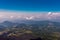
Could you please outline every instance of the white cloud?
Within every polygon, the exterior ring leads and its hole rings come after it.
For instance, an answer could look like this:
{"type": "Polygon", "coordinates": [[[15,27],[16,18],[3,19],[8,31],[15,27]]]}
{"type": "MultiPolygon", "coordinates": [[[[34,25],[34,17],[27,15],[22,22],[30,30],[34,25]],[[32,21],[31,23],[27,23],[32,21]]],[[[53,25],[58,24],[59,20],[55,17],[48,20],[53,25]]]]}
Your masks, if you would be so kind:
{"type": "Polygon", "coordinates": [[[27,20],[31,20],[35,18],[32,16],[30,17],[26,17],[27,20]]]}
{"type": "Polygon", "coordinates": [[[60,19],[60,12],[17,12],[5,11],[0,11],[0,20],[10,20],[21,19],[34,20],[56,20],[60,19]]]}
{"type": "Polygon", "coordinates": [[[52,15],[52,13],[50,12],[48,12],[48,15],[52,15]]]}
{"type": "Polygon", "coordinates": [[[1,18],[5,15],[0,15],[0,19],[1,18]]]}
{"type": "Polygon", "coordinates": [[[11,19],[15,17],[14,16],[10,16],[11,19]]]}

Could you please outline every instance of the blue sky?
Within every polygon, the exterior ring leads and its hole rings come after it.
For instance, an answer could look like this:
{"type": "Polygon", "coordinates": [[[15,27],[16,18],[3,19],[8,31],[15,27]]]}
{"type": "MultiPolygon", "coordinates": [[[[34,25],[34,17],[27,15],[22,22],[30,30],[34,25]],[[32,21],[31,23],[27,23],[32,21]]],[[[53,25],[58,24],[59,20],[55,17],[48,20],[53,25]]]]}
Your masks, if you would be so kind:
{"type": "Polygon", "coordinates": [[[55,12],[60,11],[60,1],[58,0],[0,0],[0,9],[9,10],[22,11],[41,11],[39,12],[44,11],[50,12],[48,11],[53,12],[55,12]]]}

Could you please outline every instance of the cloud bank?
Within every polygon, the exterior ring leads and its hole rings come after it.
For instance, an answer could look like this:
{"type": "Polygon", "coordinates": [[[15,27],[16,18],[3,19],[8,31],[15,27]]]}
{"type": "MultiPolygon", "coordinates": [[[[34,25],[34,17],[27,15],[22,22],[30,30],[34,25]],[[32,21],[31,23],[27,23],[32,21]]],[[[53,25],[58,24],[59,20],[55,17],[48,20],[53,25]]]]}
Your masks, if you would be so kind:
{"type": "Polygon", "coordinates": [[[0,21],[11,20],[17,20],[15,19],[20,20],[48,20],[59,21],[60,19],[60,12],[17,12],[5,11],[0,11],[0,21]]]}

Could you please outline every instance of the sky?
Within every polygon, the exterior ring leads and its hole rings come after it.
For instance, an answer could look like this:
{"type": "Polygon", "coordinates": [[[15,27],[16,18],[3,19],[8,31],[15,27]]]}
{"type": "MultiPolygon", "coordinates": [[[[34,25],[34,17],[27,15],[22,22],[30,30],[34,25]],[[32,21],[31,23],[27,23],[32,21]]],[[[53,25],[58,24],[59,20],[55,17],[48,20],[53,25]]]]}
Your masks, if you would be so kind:
{"type": "Polygon", "coordinates": [[[59,11],[60,11],[60,0],[0,0],[0,9],[10,10],[23,11],[48,11],[46,12],[50,11],[54,11],[52,12],[59,11]]]}
{"type": "Polygon", "coordinates": [[[10,20],[21,19],[26,20],[24,19],[31,20],[55,20],[59,21],[60,19],[60,0],[0,0],[0,21],[3,20],[10,20]]]}

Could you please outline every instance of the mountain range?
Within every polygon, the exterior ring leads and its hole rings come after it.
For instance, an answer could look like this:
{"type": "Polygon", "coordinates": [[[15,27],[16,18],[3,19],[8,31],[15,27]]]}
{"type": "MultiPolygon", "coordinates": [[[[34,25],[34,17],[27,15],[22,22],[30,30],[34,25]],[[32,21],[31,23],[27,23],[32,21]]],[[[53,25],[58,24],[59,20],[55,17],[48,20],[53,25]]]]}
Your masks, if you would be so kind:
{"type": "Polygon", "coordinates": [[[28,28],[33,29],[40,29],[45,28],[43,29],[47,28],[52,29],[56,31],[56,30],[60,30],[60,22],[56,22],[45,20],[47,21],[38,21],[28,20],[24,20],[26,21],[16,22],[16,23],[9,21],[5,21],[1,23],[0,24],[0,30],[7,28],[11,28],[15,27],[17,28],[21,28],[30,29],[28,28]]]}

